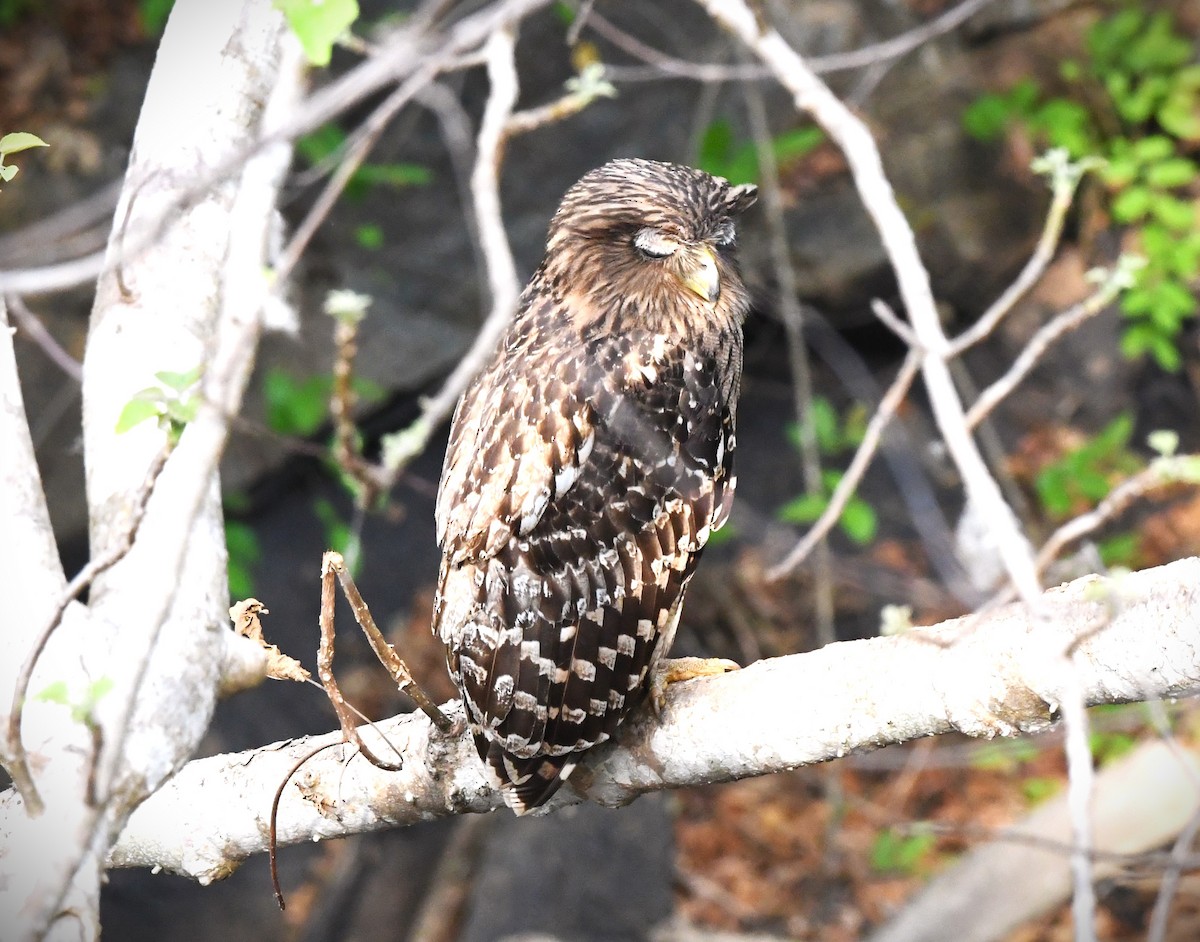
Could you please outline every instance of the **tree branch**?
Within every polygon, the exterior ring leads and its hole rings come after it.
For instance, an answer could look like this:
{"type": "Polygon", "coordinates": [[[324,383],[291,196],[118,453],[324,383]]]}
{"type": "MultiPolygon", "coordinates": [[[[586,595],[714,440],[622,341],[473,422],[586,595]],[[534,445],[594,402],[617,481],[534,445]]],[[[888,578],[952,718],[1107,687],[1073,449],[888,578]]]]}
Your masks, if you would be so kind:
{"type": "MultiPolygon", "coordinates": [[[[622,727],[617,746],[600,748],[548,807],[553,810],[588,798],[609,806],[625,804],[644,792],[773,773],[919,737],[957,731],[976,736],[1010,735],[1043,729],[1057,717],[1055,659],[1075,645],[1080,688],[1088,704],[1183,696],[1200,691],[1200,647],[1194,640],[1200,609],[1200,557],[1115,579],[1089,576],[1043,594],[1038,605],[1049,617],[1036,619],[1022,603],[895,636],[834,644],[811,653],[766,660],[731,674],[671,686],[662,723],[642,714],[622,727]],[[931,678],[931,683],[896,683],[896,677],[931,678]]],[[[488,812],[504,803],[487,779],[469,738],[440,739],[424,715],[412,714],[376,724],[406,757],[402,772],[382,773],[346,746],[327,750],[302,767],[280,803],[278,829],[280,844],[326,839],[462,813],[488,812]]],[[[227,875],[247,856],[265,851],[270,794],[300,756],[341,736],[337,732],[192,762],[134,813],[110,856],[110,865],[163,867],[206,883],[227,875]]]]}

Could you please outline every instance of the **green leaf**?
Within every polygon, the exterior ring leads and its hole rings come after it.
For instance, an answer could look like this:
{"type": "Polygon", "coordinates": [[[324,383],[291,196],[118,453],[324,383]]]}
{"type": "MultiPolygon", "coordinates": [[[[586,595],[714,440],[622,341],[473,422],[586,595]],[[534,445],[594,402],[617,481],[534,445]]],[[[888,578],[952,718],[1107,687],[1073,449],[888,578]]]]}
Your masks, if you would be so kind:
{"type": "Polygon", "coordinates": [[[1128,532],[1115,534],[1099,542],[1097,547],[1101,558],[1105,565],[1109,567],[1120,566],[1131,567],[1136,562],[1138,553],[1139,539],[1136,533],[1128,532]]]}
{"type": "Polygon", "coordinates": [[[182,428],[194,420],[199,412],[200,397],[195,395],[181,398],[167,398],[165,415],[177,431],[182,431],[182,428]]]}
{"type": "Polygon", "coordinates": [[[1175,143],[1168,137],[1161,135],[1151,135],[1134,141],[1130,149],[1131,153],[1139,162],[1146,163],[1168,159],[1174,155],[1176,151],[1175,143]]]}
{"type": "Polygon", "coordinates": [[[14,165],[5,165],[0,167],[0,181],[5,182],[10,182],[18,172],[19,168],[14,165]]]}
{"type": "Polygon", "coordinates": [[[263,393],[267,425],[279,434],[307,437],[315,433],[326,420],[331,380],[329,376],[313,376],[300,382],[280,367],[267,371],[263,381],[263,393]]]}
{"type": "Polygon", "coordinates": [[[344,554],[353,536],[350,526],[341,517],[334,505],[327,499],[321,498],[314,501],[313,508],[317,517],[323,525],[326,547],[344,554]]]}
{"type": "Polygon", "coordinates": [[[708,173],[718,176],[723,176],[734,147],[733,131],[728,122],[723,120],[715,120],[705,130],[698,145],[697,166],[708,173]]]}
{"type": "Polygon", "coordinates": [[[1182,364],[1182,359],[1178,347],[1171,339],[1155,332],[1150,337],[1150,352],[1161,369],[1169,373],[1178,372],[1182,364]]]}
{"type": "Polygon", "coordinates": [[[359,17],[359,9],[356,0],[275,0],[275,6],[282,11],[291,28],[298,38],[310,62],[319,67],[328,66],[331,56],[332,46],[359,17]]]}
{"type": "Polygon", "coordinates": [[[198,366],[190,370],[182,372],[160,371],[155,373],[155,378],[167,387],[181,393],[187,390],[198,382],[203,372],[203,366],[198,366]]]}
{"type": "Polygon", "coordinates": [[[739,535],[737,528],[727,522],[723,527],[710,533],[706,546],[717,546],[729,543],[736,539],[739,535]]]}
{"type": "Polygon", "coordinates": [[[1169,188],[1185,186],[1197,178],[1197,165],[1191,160],[1181,157],[1176,157],[1159,162],[1147,168],[1145,178],[1149,185],[1164,188],[1169,188]]]}
{"type": "Polygon", "coordinates": [[[1046,136],[1052,146],[1066,148],[1073,158],[1078,159],[1097,150],[1091,115],[1085,107],[1077,103],[1064,99],[1055,98],[1048,101],[1033,114],[1030,119],[1032,125],[1046,136]]]}
{"type": "Polygon", "coordinates": [[[803,494],[789,501],[776,512],[777,519],[784,523],[797,524],[809,524],[818,519],[828,505],[828,498],[821,494],[803,494]]]}
{"type": "Polygon", "coordinates": [[[864,546],[870,543],[875,537],[877,530],[877,519],[874,509],[865,501],[858,497],[854,497],[849,500],[840,517],[839,525],[843,532],[857,545],[864,546]]]}
{"type": "Polygon", "coordinates": [[[311,165],[316,165],[336,154],[344,146],[347,134],[334,124],[324,124],[307,135],[296,140],[296,148],[302,157],[311,165]]]}
{"type": "Polygon", "coordinates": [[[1145,186],[1131,186],[1118,194],[1112,204],[1111,210],[1114,220],[1123,223],[1131,223],[1145,217],[1150,210],[1156,194],[1145,186]]]}
{"type": "Polygon", "coordinates": [[[1163,76],[1153,75],[1131,85],[1125,94],[1112,96],[1118,112],[1127,123],[1138,125],[1147,122],[1153,115],[1165,98],[1169,90],[1169,80],[1163,76]]]}
{"type": "Polygon", "coordinates": [[[1194,207],[1191,203],[1166,194],[1159,193],[1152,201],[1150,208],[1155,218],[1165,226],[1178,232],[1183,232],[1192,228],[1195,217],[1194,207]]]}
{"type": "Polygon", "coordinates": [[[808,154],[821,144],[825,137],[823,131],[819,128],[811,125],[783,132],[775,137],[772,142],[773,149],[776,160],[781,167],[808,154]]]}
{"type": "Polygon", "coordinates": [[[1027,802],[1033,805],[1041,803],[1059,793],[1062,787],[1061,783],[1057,778],[1035,776],[1024,779],[1021,784],[1022,793],[1027,802]]]}
{"type": "Polygon", "coordinates": [[[157,36],[161,34],[174,4],[174,0],[138,0],[138,15],[143,32],[149,36],[157,36]]]}
{"type": "Polygon", "coordinates": [[[574,22],[576,15],[575,9],[568,3],[559,0],[553,4],[552,9],[554,14],[561,24],[568,27],[574,22]]]}
{"type": "Polygon", "coordinates": [[[1095,438],[1096,446],[1096,452],[1100,454],[1109,454],[1128,445],[1133,433],[1134,425],[1133,417],[1128,413],[1121,413],[1100,431],[1095,438]]]}
{"type": "Polygon", "coordinates": [[[69,691],[66,682],[61,680],[53,682],[48,685],[34,697],[35,700],[59,704],[64,706],[69,704],[69,691]]]}
{"type": "Polygon", "coordinates": [[[381,248],[384,243],[384,234],[381,226],[374,224],[364,224],[355,229],[354,236],[356,243],[362,248],[373,251],[381,248]]]}
{"type": "Polygon", "coordinates": [[[1123,58],[1128,67],[1137,73],[1153,70],[1170,70],[1186,64],[1193,54],[1192,44],[1185,38],[1175,32],[1170,14],[1166,11],[1161,11],[1152,16],[1145,30],[1123,51],[1123,58]]]}
{"type": "Polygon", "coordinates": [[[1143,322],[1132,325],[1122,335],[1120,341],[1120,348],[1123,355],[1128,359],[1135,359],[1146,354],[1151,350],[1158,335],[1150,323],[1143,322]]]}
{"type": "Polygon", "coordinates": [[[253,568],[260,560],[262,555],[261,548],[257,535],[253,528],[243,522],[227,520],[225,529],[227,552],[227,567],[230,597],[237,599],[244,599],[254,595],[253,568]]]}
{"type": "Polygon", "coordinates": [[[429,167],[412,163],[390,163],[388,164],[364,164],[354,175],[364,183],[371,185],[384,185],[399,189],[410,186],[423,186],[429,184],[434,177],[429,167]]]}
{"type": "Polygon", "coordinates": [[[1103,765],[1131,752],[1137,741],[1129,734],[1098,731],[1093,731],[1089,736],[1089,744],[1093,758],[1097,765],[1103,765]]]}
{"type": "Polygon", "coordinates": [[[1194,142],[1200,139],[1200,96],[1194,88],[1181,87],[1177,80],[1176,84],[1168,94],[1155,116],[1163,128],[1180,140],[1194,142]]]}
{"type": "Polygon", "coordinates": [[[165,413],[166,405],[165,400],[160,389],[154,388],[140,391],[126,403],[119,416],[115,428],[116,434],[123,434],[148,419],[156,419],[165,413]]]}
{"type": "Polygon", "coordinates": [[[839,440],[838,427],[839,423],[836,411],[829,401],[822,397],[814,397],[810,405],[809,414],[805,416],[805,423],[810,423],[819,449],[822,453],[831,454],[838,450],[839,440]]]}
{"type": "Polygon", "coordinates": [[[981,745],[972,752],[970,764],[972,768],[984,771],[993,771],[1010,774],[1016,771],[1021,765],[1032,761],[1040,755],[1038,747],[1031,741],[1024,739],[1013,739],[1001,740],[981,745]]]}
{"type": "Polygon", "coordinates": [[[902,835],[890,828],[879,832],[874,841],[870,853],[870,862],[873,869],[879,872],[893,872],[905,874],[914,874],[919,869],[936,842],[935,835],[927,831],[906,835],[902,835]]]}
{"type": "Polygon", "coordinates": [[[26,132],[12,132],[0,137],[0,155],[11,155],[32,148],[50,146],[45,141],[33,134],[26,132]]]}
{"type": "Polygon", "coordinates": [[[1197,299],[1185,285],[1173,279],[1164,279],[1159,285],[1157,291],[1157,298],[1160,308],[1165,309],[1173,314],[1188,316],[1194,313],[1197,307],[1197,299]]]}
{"type": "Polygon", "coordinates": [[[1140,170],[1140,163],[1130,155],[1123,156],[1111,156],[1100,171],[1102,177],[1109,186],[1115,189],[1119,189],[1129,185],[1137,178],[1140,170]]]}
{"type": "Polygon", "coordinates": [[[982,141],[992,141],[1003,134],[1011,116],[1010,104],[1004,97],[996,94],[986,94],[973,101],[963,112],[961,120],[964,131],[972,137],[982,141]]]}
{"type": "Polygon", "coordinates": [[[1031,78],[1026,78],[1017,82],[1010,90],[1007,96],[1007,101],[1012,112],[1018,115],[1027,117],[1033,112],[1041,93],[1040,88],[1036,81],[1031,78]]]}
{"type": "Polygon", "coordinates": [[[1154,306],[1154,293],[1151,289],[1138,287],[1130,290],[1122,297],[1122,309],[1128,316],[1141,316],[1150,313],[1154,306]]]}
{"type": "Polygon", "coordinates": [[[1112,16],[1098,20],[1089,31],[1086,40],[1087,47],[1091,57],[1099,63],[1109,63],[1117,60],[1122,51],[1141,30],[1145,21],[1145,15],[1138,9],[1127,7],[1112,16]]]}

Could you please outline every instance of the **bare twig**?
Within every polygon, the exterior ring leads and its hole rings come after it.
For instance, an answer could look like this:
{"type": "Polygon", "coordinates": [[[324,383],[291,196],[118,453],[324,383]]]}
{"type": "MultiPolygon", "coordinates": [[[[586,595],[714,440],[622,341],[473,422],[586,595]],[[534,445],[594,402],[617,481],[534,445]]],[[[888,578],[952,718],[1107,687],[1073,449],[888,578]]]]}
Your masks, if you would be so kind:
{"type": "MultiPolygon", "coordinates": [[[[727,65],[689,62],[669,55],[645,43],[616,26],[593,10],[588,17],[587,26],[633,57],[652,66],[654,70],[643,75],[632,69],[618,66],[611,67],[614,78],[623,81],[643,79],[659,79],[672,76],[708,83],[716,83],[763,80],[772,77],[771,69],[746,65],[727,65]]],[[[858,69],[899,58],[939,36],[952,30],[993,0],[967,0],[922,25],[885,41],[847,52],[815,57],[808,60],[814,72],[821,74],[858,69]]]]}
{"type": "Polygon", "coordinates": [[[20,295],[9,295],[6,300],[9,308],[13,313],[21,330],[70,378],[77,383],[82,381],[82,366],[78,361],[63,349],[41,322],[26,305],[20,295]]]}
{"type": "Polygon", "coordinates": [[[491,89],[477,139],[475,168],[471,180],[473,204],[486,266],[492,304],[491,309],[474,343],[437,393],[423,403],[420,417],[404,430],[385,438],[383,445],[383,464],[394,480],[408,463],[423,450],[433,432],[451,413],[460,395],[491,353],[516,309],[519,291],[515,265],[501,214],[498,178],[508,122],[517,98],[518,86],[514,60],[515,38],[512,29],[499,29],[490,36],[485,47],[491,89]]]}
{"type": "Polygon", "coordinates": [[[1073,655],[1073,642],[1057,657],[1058,691],[1058,708],[1063,720],[1065,734],[1064,750],[1067,762],[1067,805],[1071,823],[1072,851],[1069,864],[1074,882],[1071,903],[1075,942],[1095,942],[1096,896],[1093,880],[1092,850],[1094,833],[1091,815],[1095,775],[1090,744],[1086,697],[1073,655]]]}
{"type": "Polygon", "coordinates": [[[1039,240],[1034,252],[1015,280],[972,326],[963,332],[949,344],[950,356],[958,356],[990,335],[999,323],[1041,278],[1057,250],[1067,212],[1071,204],[1082,176],[1093,164],[1086,162],[1071,164],[1065,151],[1060,149],[1035,162],[1035,168],[1051,177],[1052,199],[1039,240]]]}
{"type": "Polygon", "coordinates": [[[1043,571],[1055,560],[1065,547],[1098,529],[1124,511],[1134,500],[1159,487],[1179,481],[1195,481],[1195,475],[1190,466],[1192,462],[1200,461],[1200,456],[1183,455],[1155,459],[1148,467],[1119,484],[1092,510],[1076,517],[1061,526],[1047,539],[1038,553],[1036,563],[1039,571],[1043,571]]]}
{"type": "Polygon", "coordinates": [[[352,743],[365,758],[375,766],[388,771],[400,771],[403,767],[403,756],[397,752],[397,761],[393,763],[380,759],[362,739],[346,701],[337,684],[333,671],[335,637],[334,614],[336,599],[335,562],[344,569],[340,555],[327,551],[322,560],[320,623],[321,640],[318,652],[318,676],[337,717],[346,741],[352,743]]]}
{"type": "Polygon", "coordinates": [[[568,92],[558,99],[544,105],[514,113],[509,118],[505,127],[505,136],[511,138],[563,120],[579,113],[601,97],[616,97],[616,90],[605,78],[605,67],[598,62],[585,67],[578,77],[567,81],[568,92]]]}
{"type": "Polygon", "coordinates": [[[1173,899],[1178,889],[1182,873],[1192,860],[1190,867],[1198,866],[1194,857],[1190,857],[1190,851],[1200,829],[1200,810],[1191,817],[1187,825],[1180,833],[1171,850],[1151,915],[1145,942],[1166,942],[1173,899]]]}
{"type": "MultiPolygon", "coordinates": [[[[445,82],[435,82],[423,89],[417,99],[418,103],[432,111],[437,118],[444,143],[450,159],[463,216],[469,235],[476,271],[482,272],[486,263],[479,235],[478,222],[474,213],[467,210],[471,203],[470,184],[474,152],[474,132],[469,115],[457,96],[445,82]]],[[[485,317],[488,299],[482,298],[481,303],[485,317]]]]}
{"type": "Polygon", "coordinates": [[[881,299],[876,298],[871,301],[871,309],[877,318],[912,349],[919,349],[919,342],[907,323],[901,320],[889,305],[881,299]]]}
{"type": "Polygon", "coordinates": [[[287,910],[279,879],[277,863],[278,851],[278,813],[280,801],[289,782],[302,766],[321,752],[339,746],[341,742],[331,742],[318,746],[298,759],[280,782],[273,796],[269,818],[269,836],[268,845],[269,867],[274,897],[281,912],[287,910]]]}
{"type": "MultiPolygon", "coordinates": [[[[813,382],[804,334],[803,313],[798,300],[795,271],[789,253],[782,195],[780,191],[778,171],[761,89],[746,83],[743,87],[750,128],[754,139],[759,170],[759,191],[768,230],[772,265],[779,289],[779,308],[784,325],[793,384],[793,408],[800,435],[802,467],[805,489],[810,494],[821,494],[824,490],[820,451],[816,437],[815,423],[809,419],[813,397],[813,382]]],[[[835,642],[832,561],[828,544],[823,539],[817,542],[814,572],[814,616],[818,645],[835,642]]]]}
{"type": "Polygon", "coordinates": [[[102,245],[111,222],[123,181],[116,179],[106,184],[93,194],[78,200],[58,211],[42,217],[19,229],[0,237],[0,261],[14,259],[43,258],[60,243],[86,233],[89,242],[94,236],[96,245],[102,245]],[[95,231],[103,224],[104,232],[95,231]]]}
{"type": "Polygon", "coordinates": [[[147,246],[155,243],[174,218],[210,193],[217,184],[237,173],[244,164],[267,147],[290,141],[314,129],[390,83],[428,67],[430,57],[463,58],[462,62],[498,28],[518,21],[549,4],[551,0],[502,0],[458,21],[443,35],[431,41],[428,32],[433,25],[427,17],[414,17],[411,29],[398,31],[378,53],[312,94],[282,126],[246,145],[178,195],[116,252],[108,252],[107,263],[104,252],[52,265],[0,272],[0,293],[28,295],[45,294],[87,284],[106,271],[140,255],[147,246]]]}
{"type": "Polygon", "coordinates": [[[1003,399],[1007,397],[1038,363],[1047,348],[1056,340],[1106,309],[1129,283],[1126,277],[1120,273],[1123,266],[1118,262],[1117,273],[1105,279],[1102,287],[1089,297],[1062,312],[1038,330],[1022,349],[1005,374],[985,389],[967,413],[966,421],[969,428],[974,429],[1003,399]]]}
{"type": "Polygon", "coordinates": [[[837,521],[861,480],[877,450],[884,431],[910,388],[920,366],[921,359],[917,351],[910,351],[904,363],[879,405],[867,428],[854,457],[831,495],[826,509],[797,545],[783,560],[767,571],[767,579],[774,580],[783,578],[800,564],[837,521]]]}
{"type": "Polygon", "coordinates": [[[387,670],[402,692],[406,693],[431,720],[441,733],[451,735],[455,733],[455,724],[436,705],[415,680],[404,661],[397,656],[394,650],[384,639],[340,554],[328,550],[324,555],[322,565],[322,648],[325,644],[325,612],[329,611],[329,659],[332,664],[332,601],[327,608],[325,599],[327,587],[331,587],[332,574],[336,575],[356,618],[377,657],[387,670]]]}

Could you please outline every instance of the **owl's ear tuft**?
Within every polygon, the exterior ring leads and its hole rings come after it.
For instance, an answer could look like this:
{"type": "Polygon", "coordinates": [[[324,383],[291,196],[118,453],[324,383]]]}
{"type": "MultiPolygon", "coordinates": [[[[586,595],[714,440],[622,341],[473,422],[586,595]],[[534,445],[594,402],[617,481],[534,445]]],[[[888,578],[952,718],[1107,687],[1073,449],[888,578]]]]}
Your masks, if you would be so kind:
{"type": "Polygon", "coordinates": [[[743,212],[757,201],[757,185],[747,183],[736,186],[730,188],[726,196],[726,208],[730,215],[736,215],[743,212]]]}

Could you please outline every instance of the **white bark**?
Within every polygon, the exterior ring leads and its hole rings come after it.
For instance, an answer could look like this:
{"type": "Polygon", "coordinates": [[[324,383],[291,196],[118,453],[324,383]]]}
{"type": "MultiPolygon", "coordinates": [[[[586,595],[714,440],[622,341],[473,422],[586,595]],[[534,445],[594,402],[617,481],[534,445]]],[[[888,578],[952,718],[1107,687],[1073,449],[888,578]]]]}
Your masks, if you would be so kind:
{"type": "MultiPolygon", "coordinates": [[[[53,937],[89,938],[98,934],[98,887],[108,849],[132,809],[187,760],[206,730],[223,672],[262,661],[227,630],[223,525],[216,468],[226,435],[226,415],[235,413],[252,362],[267,282],[267,233],[279,184],[291,156],[286,144],[263,149],[243,167],[175,216],[148,247],[122,260],[124,241],[158,225],[164,209],[181,191],[286,117],[298,92],[302,64],[298,46],[269,0],[182,0],[174,7],[153,70],[108,251],[110,265],[98,287],[83,370],[84,437],[93,560],[119,545],[136,510],[138,490],[164,444],[164,434],[150,422],[119,436],[114,429],[123,406],[161,370],[183,371],[205,364],[204,405],[158,477],[133,547],[93,584],[88,606],[72,605],[38,662],[28,693],[33,697],[53,682],[64,681],[75,704],[97,680],[113,685],[95,704],[90,727],[61,705],[28,699],[21,734],[46,811],[32,817],[12,792],[0,798],[0,921],[11,940],[53,937]]],[[[47,620],[33,607],[19,611],[17,666],[47,620]]],[[[51,609],[62,594],[61,587],[42,596],[51,609]]],[[[12,685],[0,705],[7,717],[12,685]]]]}
{"type": "MultiPolygon", "coordinates": [[[[1020,604],[891,637],[834,644],[813,653],[766,660],[732,674],[671,686],[663,723],[644,716],[625,725],[617,747],[600,749],[550,804],[551,809],[587,799],[618,806],[645,792],[778,772],[876,747],[956,730],[979,737],[1045,729],[1054,719],[1055,662],[1076,641],[1080,685],[1089,704],[1173,697],[1200,692],[1200,558],[1192,558],[1113,580],[1089,576],[1043,594],[1038,618],[1020,604]]],[[[460,813],[491,811],[504,805],[486,778],[468,737],[441,741],[423,715],[408,715],[377,724],[405,758],[402,772],[381,772],[345,746],[334,745],[306,763],[285,787],[277,821],[280,844],[317,840],[460,813]]],[[[159,866],[206,882],[228,874],[245,857],[266,850],[271,797],[298,760],[320,745],[339,743],[339,733],[194,761],[135,812],[112,853],[112,866],[159,866]]],[[[366,728],[362,731],[384,755],[387,748],[366,728]]]]}

